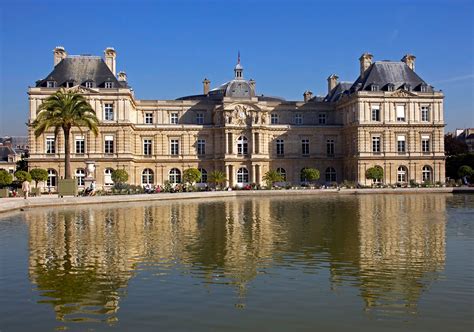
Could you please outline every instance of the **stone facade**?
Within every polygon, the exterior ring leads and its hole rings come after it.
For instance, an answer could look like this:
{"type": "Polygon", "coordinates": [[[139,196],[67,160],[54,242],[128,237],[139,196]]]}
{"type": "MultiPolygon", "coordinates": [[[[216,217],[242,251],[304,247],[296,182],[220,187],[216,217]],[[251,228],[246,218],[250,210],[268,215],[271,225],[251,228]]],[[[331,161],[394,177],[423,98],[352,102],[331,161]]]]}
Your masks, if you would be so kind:
{"type": "MultiPolygon", "coordinates": [[[[30,122],[34,120],[39,106],[43,100],[62,87],[79,91],[89,100],[100,121],[99,136],[74,130],[71,136],[72,168],[81,184],[86,171],[86,161],[95,163],[95,177],[99,187],[111,185],[110,171],[121,167],[129,172],[129,183],[161,185],[166,181],[179,182],[185,169],[193,167],[209,173],[215,169],[227,173],[227,186],[241,186],[248,183],[261,184],[263,175],[269,170],[278,170],[285,174],[285,182],[298,186],[302,181],[301,170],[306,167],[318,168],[321,173],[320,183],[351,181],[366,185],[371,183],[365,177],[366,169],[377,164],[385,169],[383,183],[392,184],[427,180],[444,182],[444,141],[443,94],[425,83],[414,71],[414,56],[407,55],[399,62],[372,62],[372,56],[366,52],[360,59],[361,75],[354,83],[339,82],[336,75],[329,76],[327,97],[314,97],[310,91],[304,92],[304,101],[292,101],[256,94],[255,81],[244,79],[240,58],[234,70],[234,79],[214,89],[210,89],[211,81],[203,80],[203,94],[170,100],[140,100],[135,97],[124,72],[116,73],[116,52],[111,47],[105,50],[105,59],[91,56],[68,56],[62,46],[54,50],[54,70],[44,79],[28,90],[30,105],[30,122]]],[[[31,127],[29,131],[30,153],[30,166],[48,169],[51,177],[46,185],[54,189],[57,179],[64,175],[64,144],[62,134],[55,138],[53,132],[35,138],[31,127]]]]}

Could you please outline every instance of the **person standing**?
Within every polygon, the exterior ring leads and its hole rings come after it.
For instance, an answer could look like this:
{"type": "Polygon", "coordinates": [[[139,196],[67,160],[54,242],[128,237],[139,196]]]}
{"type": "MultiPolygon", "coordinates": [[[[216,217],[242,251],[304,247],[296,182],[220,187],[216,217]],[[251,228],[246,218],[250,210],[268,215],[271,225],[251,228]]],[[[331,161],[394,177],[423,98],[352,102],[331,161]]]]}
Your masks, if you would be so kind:
{"type": "Polygon", "coordinates": [[[30,184],[26,179],[22,184],[22,190],[24,194],[24,199],[27,199],[28,197],[29,192],[30,188],[30,184]]]}

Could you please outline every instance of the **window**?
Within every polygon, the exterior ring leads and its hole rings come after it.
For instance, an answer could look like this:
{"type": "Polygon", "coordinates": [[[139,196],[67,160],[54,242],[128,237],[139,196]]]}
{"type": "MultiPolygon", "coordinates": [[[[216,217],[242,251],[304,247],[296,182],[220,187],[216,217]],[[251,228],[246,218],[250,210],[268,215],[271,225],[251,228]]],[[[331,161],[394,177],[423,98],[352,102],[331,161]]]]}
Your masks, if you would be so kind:
{"type": "Polygon", "coordinates": [[[429,120],[429,107],[427,106],[422,106],[421,109],[421,121],[426,122],[430,121],[429,120]]]}
{"type": "Polygon", "coordinates": [[[49,154],[54,154],[55,152],[55,137],[53,136],[47,136],[46,139],[46,153],[49,154]]]}
{"type": "Polygon", "coordinates": [[[76,136],[75,139],[75,153],[78,154],[84,154],[85,152],[85,143],[84,136],[76,136]]]}
{"type": "Polygon", "coordinates": [[[114,152],[114,136],[110,135],[106,135],[104,138],[104,152],[107,154],[113,154],[114,152]]]}
{"type": "Polygon", "coordinates": [[[399,166],[397,170],[397,180],[398,182],[403,183],[407,181],[407,170],[405,166],[399,166]]]}
{"type": "Polygon", "coordinates": [[[239,168],[237,172],[237,183],[241,184],[248,183],[249,181],[249,173],[247,169],[242,167],[243,168],[239,168]]]}
{"type": "Polygon", "coordinates": [[[405,153],[406,151],[406,139],[404,135],[398,135],[397,138],[397,152],[400,153],[405,153]]]}
{"type": "Polygon", "coordinates": [[[309,156],[309,139],[303,139],[302,142],[302,155],[305,156],[309,156]]]}
{"type": "Polygon", "coordinates": [[[372,152],[375,153],[380,153],[381,151],[381,140],[380,136],[373,136],[372,139],[372,152]]]}
{"type": "Polygon", "coordinates": [[[151,156],[152,154],[152,139],[144,139],[143,142],[143,154],[147,156],[151,156]]]}
{"type": "Polygon", "coordinates": [[[86,82],[85,83],[85,87],[88,88],[93,88],[93,82],[92,81],[88,81],[86,82]]]}
{"type": "Polygon", "coordinates": [[[113,121],[114,119],[114,115],[113,104],[109,103],[105,104],[104,105],[104,120],[109,121],[113,121]]]}
{"type": "Polygon", "coordinates": [[[175,139],[171,139],[173,140],[170,140],[170,154],[173,155],[179,155],[179,140],[175,139]]]}
{"type": "Polygon", "coordinates": [[[205,147],[206,143],[204,139],[198,139],[197,144],[197,154],[200,155],[204,155],[206,154],[205,147]]]}
{"type": "Polygon", "coordinates": [[[237,154],[240,155],[247,155],[248,153],[248,141],[246,137],[244,136],[240,136],[237,141],[237,154]]]}
{"type": "Polygon", "coordinates": [[[154,173],[151,169],[147,168],[143,170],[142,175],[142,184],[145,185],[150,184],[150,185],[154,183],[154,173]]]}
{"type": "Polygon", "coordinates": [[[396,120],[401,122],[405,121],[405,106],[403,105],[397,105],[396,108],[396,120]]]}
{"type": "Polygon", "coordinates": [[[430,166],[425,165],[422,169],[422,181],[425,182],[432,181],[432,170],[430,166]]]}
{"type": "Polygon", "coordinates": [[[423,92],[428,92],[428,86],[426,84],[422,84],[420,87],[420,91],[423,92]]]}
{"type": "Polygon", "coordinates": [[[379,106],[373,106],[371,109],[371,120],[374,121],[380,121],[380,110],[379,106]]]}
{"type": "Polygon", "coordinates": [[[303,123],[303,119],[302,114],[296,114],[295,117],[295,124],[297,125],[301,125],[303,123]]]}
{"type": "Polygon", "coordinates": [[[333,139],[327,139],[327,156],[334,156],[335,152],[335,140],[333,139]]]}
{"type": "Polygon", "coordinates": [[[57,174],[55,170],[53,169],[48,169],[48,177],[46,182],[46,186],[50,189],[52,187],[56,187],[57,174]]]}
{"type": "Polygon", "coordinates": [[[426,153],[429,152],[430,152],[430,136],[426,136],[424,134],[421,138],[422,148],[422,152],[426,153]]]}
{"type": "Polygon", "coordinates": [[[325,178],[326,182],[335,182],[337,181],[336,174],[336,170],[332,167],[328,167],[325,172],[325,178]]]}
{"type": "Polygon", "coordinates": [[[148,112],[146,113],[145,114],[145,124],[153,124],[153,113],[148,112]]]}
{"type": "Polygon", "coordinates": [[[276,172],[282,177],[283,181],[286,181],[286,170],[283,168],[277,168],[276,172]]]}
{"type": "Polygon", "coordinates": [[[271,124],[277,124],[279,123],[279,119],[278,114],[271,114],[271,124]]]}
{"type": "Polygon", "coordinates": [[[113,82],[105,82],[105,88],[108,89],[114,88],[113,87],[113,82]]]}
{"type": "Polygon", "coordinates": [[[284,140],[280,139],[277,139],[276,142],[276,152],[277,156],[283,156],[284,154],[284,140]]]}
{"type": "Polygon", "coordinates": [[[80,186],[80,187],[85,185],[85,180],[84,182],[85,176],[85,170],[83,169],[77,169],[75,174],[77,181],[77,185],[80,186]]]}
{"type": "Polygon", "coordinates": [[[204,124],[204,114],[202,113],[197,113],[196,116],[196,123],[199,124],[204,124]]]}
{"type": "Polygon", "coordinates": [[[318,123],[321,124],[326,124],[326,114],[324,113],[320,113],[318,116],[318,123]]]}
{"type": "Polygon", "coordinates": [[[112,182],[112,177],[113,169],[111,168],[106,168],[104,172],[104,183],[106,186],[110,186],[114,184],[113,180],[112,182]]]}
{"type": "Polygon", "coordinates": [[[371,91],[372,91],[374,92],[379,91],[379,85],[375,84],[372,84],[371,87],[371,91]]]}
{"type": "Polygon", "coordinates": [[[179,169],[175,168],[174,168],[169,171],[169,182],[173,184],[177,183],[181,183],[181,173],[179,169]]]}
{"type": "Polygon", "coordinates": [[[170,124],[178,124],[178,113],[171,113],[170,116],[170,124]]]}
{"type": "Polygon", "coordinates": [[[387,91],[392,92],[390,91],[394,91],[394,85],[390,83],[387,85],[387,91]]]}
{"type": "Polygon", "coordinates": [[[256,154],[257,154],[261,153],[259,151],[260,140],[259,137],[259,133],[257,132],[255,133],[254,134],[254,151],[252,151],[256,154]]]}
{"type": "Polygon", "coordinates": [[[200,180],[199,178],[198,183],[207,183],[207,171],[203,168],[199,168],[198,170],[200,171],[201,175],[200,180]]]}
{"type": "Polygon", "coordinates": [[[65,83],[65,87],[68,88],[72,88],[74,85],[75,84],[71,81],[69,81],[65,83]]]}
{"type": "Polygon", "coordinates": [[[55,88],[56,86],[56,82],[54,81],[47,81],[47,87],[50,88],[55,88]]]}

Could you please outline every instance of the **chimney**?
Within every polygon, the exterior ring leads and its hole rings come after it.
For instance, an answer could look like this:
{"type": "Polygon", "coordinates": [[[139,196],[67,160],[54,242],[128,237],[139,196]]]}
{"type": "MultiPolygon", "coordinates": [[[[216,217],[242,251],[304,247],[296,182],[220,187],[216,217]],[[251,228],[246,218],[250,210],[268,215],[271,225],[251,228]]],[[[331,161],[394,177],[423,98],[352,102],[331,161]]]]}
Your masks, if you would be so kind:
{"type": "Polygon", "coordinates": [[[307,102],[312,98],[313,94],[311,91],[307,90],[308,91],[305,91],[303,95],[304,97],[304,102],[307,102]]]}
{"type": "Polygon", "coordinates": [[[205,78],[202,83],[203,83],[203,94],[206,95],[209,93],[210,89],[210,85],[211,81],[206,78],[205,78]]]}
{"type": "Polygon", "coordinates": [[[126,72],[122,71],[121,70],[118,74],[118,81],[121,81],[126,82],[127,80],[127,76],[126,72]]]}
{"type": "Polygon", "coordinates": [[[54,58],[54,66],[55,66],[61,61],[68,56],[67,55],[67,54],[64,47],[62,46],[58,46],[53,50],[54,58]]]}
{"type": "Polygon", "coordinates": [[[403,62],[412,70],[415,71],[415,61],[416,57],[415,56],[410,54],[406,54],[401,60],[403,62]]]}
{"type": "Polygon", "coordinates": [[[251,79],[249,81],[250,86],[253,90],[255,92],[256,83],[255,80],[251,79]]]}
{"type": "Polygon", "coordinates": [[[364,55],[363,53],[359,59],[360,63],[360,75],[364,75],[363,74],[369,67],[372,63],[373,55],[367,52],[364,53],[364,55]]]}
{"type": "Polygon", "coordinates": [[[105,62],[106,64],[113,74],[115,77],[116,73],[116,53],[113,47],[108,47],[104,50],[105,62]]]}
{"type": "Polygon", "coordinates": [[[335,88],[338,83],[338,78],[339,78],[336,74],[332,74],[327,78],[328,84],[328,94],[335,88]]]}

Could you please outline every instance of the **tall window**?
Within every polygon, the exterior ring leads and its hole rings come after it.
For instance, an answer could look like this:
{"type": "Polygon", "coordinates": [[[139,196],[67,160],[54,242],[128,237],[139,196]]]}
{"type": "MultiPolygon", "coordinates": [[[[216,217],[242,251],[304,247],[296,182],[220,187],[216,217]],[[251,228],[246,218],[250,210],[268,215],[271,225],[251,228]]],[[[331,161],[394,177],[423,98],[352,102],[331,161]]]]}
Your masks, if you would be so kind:
{"type": "Polygon", "coordinates": [[[379,106],[373,106],[371,109],[371,120],[374,121],[380,121],[380,110],[379,106]]]}
{"type": "Polygon", "coordinates": [[[153,124],[153,113],[149,112],[145,113],[145,124],[153,124]]]}
{"type": "Polygon", "coordinates": [[[396,120],[400,122],[404,122],[405,120],[405,106],[403,105],[397,105],[396,108],[396,120]]]}
{"type": "Polygon", "coordinates": [[[114,184],[114,182],[112,180],[112,175],[113,169],[111,168],[106,168],[104,172],[104,183],[106,186],[110,186],[114,184]]]}
{"type": "Polygon", "coordinates": [[[113,82],[105,82],[105,88],[108,89],[114,88],[113,87],[113,82]]]}
{"type": "Polygon", "coordinates": [[[304,139],[300,142],[302,142],[302,155],[304,156],[308,156],[309,154],[309,139],[304,139]]]}
{"type": "Polygon", "coordinates": [[[181,183],[181,173],[179,169],[175,168],[174,168],[169,171],[169,182],[173,184],[177,183],[181,183]]]}
{"type": "Polygon", "coordinates": [[[75,153],[78,154],[84,154],[85,152],[85,143],[84,136],[76,136],[75,139],[75,153]]]}
{"type": "Polygon", "coordinates": [[[280,139],[277,139],[276,142],[276,154],[279,156],[283,156],[284,154],[284,140],[280,139]]]}
{"type": "Polygon", "coordinates": [[[179,155],[179,140],[175,139],[171,139],[170,142],[170,154],[173,155],[179,155]]]}
{"type": "Polygon", "coordinates": [[[178,113],[171,113],[170,116],[170,123],[173,124],[178,124],[178,113]]]}
{"type": "Polygon", "coordinates": [[[206,153],[206,148],[205,150],[206,142],[204,139],[198,139],[197,142],[197,154],[200,155],[205,155],[206,153]]]}
{"type": "Polygon", "coordinates": [[[199,178],[198,183],[207,183],[208,178],[207,177],[207,171],[203,168],[199,168],[198,170],[200,171],[201,175],[200,180],[199,178]]]}
{"type": "Polygon", "coordinates": [[[143,142],[143,154],[147,156],[151,156],[152,154],[152,140],[150,139],[144,139],[143,142]]]}
{"type": "Polygon", "coordinates": [[[426,122],[430,121],[429,120],[429,107],[427,106],[422,106],[421,109],[421,121],[426,122]]]}
{"type": "Polygon", "coordinates": [[[336,174],[336,170],[332,167],[328,167],[325,172],[325,178],[326,182],[335,182],[337,181],[336,174]]]}
{"type": "Polygon", "coordinates": [[[53,169],[48,169],[48,177],[46,183],[46,185],[48,188],[55,187],[57,182],[57,174],[55,170],[53,169]]]}
{"type": "Polygon", "coordinates": [[[426,153],[429,152],[430,152],[430,136],[424,135],[421,138],[422,148],[422,152],[426,153]]]}
{"type": "Polygon", "coordinates": [[[196,123],[199,124],[204,124],[204,114],[202,113],[196,113],[196,123]]]}
{"type": "Polygon", "coordinates": [[[324,113],[320,113],[318,116],[318,123],[321,124],[326,124],[326,114],[324,113]]]}
{"type": "Polygon", "coordinates": [[[109,121],[113,121],[114,119],[114,115],[113,104],[109,103],[105,103],[107,104],[104,104],[104,120],[109,121]]]}
{"type": "Polygon", "coordinates": [[[381,140],[380,136],[373,136],[372,139],[372,152],[375,153],[380,153],[381,151],[381,140]]]}
{"type": "Polygon", "coordinates": [[[283,168],[277,168],[276,172],[282,177],[283,181],[286,181],[286,170],[283,168]]]}
{"type": "Polygon", "coordinates": [[[54,154],[55,152],[55,137],[53,136],[47,136],[46,139],[46,151],[44,151],[48,154],[54,154]]]}
{"type": "Polygon", "coordinates": [[[327,156],[334,156],[335,152],[335,143],[334,139],[327,139],[327,156]]]}
{"type": "Polygon", "coordinates": [[[142,184],[147,185],[145,184],[150,184],[150,185],[154,183],[154,173],[151,169],[147,168],[143,170],[142,175],[142,184]]]}
{"type": "Polygon", "coordinates": [[[243,168],[239,168],[237,172],[237,183],[243,184],[249,182],[249,173],[247,169],[242,167],[243,168]]]}
{"type": "Polygon", "coordinates": [[[422,169],[422,180],[423,182],[432,181],[432,170],[430,166],[425,165],[422,169]]]}
{"type": "Polygon", "coordinates": [[[47,81],[47,87],[50,88],[55,88],[56,86],[56,82],[54,81],[47,81]]]}
{"type": "Polygon", "coordinates": [[[397,152],[400,153],[405,153],[406,151],[406,137],[403,135],[398,135],[397,138],[397,152]]]}
{"type": "Polygon", "coordinates": [[[397,181],[403,183],[407,181],[407,170],[405,166],[399,166],[397,170],[397,181]]]}
{"type": "Polygon", "coordinates": [[[278,114],[271,114],[271,124],[277,124],[279,123],[279,119],[278,114]]]}
{"type": "Polygon", "coordinates": [[[107,154],[113,154],[114,152],[114,136],[108,135],[106,135],[104,139],[104,152],[107,154]]]}
{"type": "Polygon", "coordinates": [[[85,178],[85,170],[83,169],[77,169],[75,174],[77,181],[78,186],[84,186],[85,184],[84,180],[85,178]]]}
{"type": "Polygon", "coordinates": [[[301,125],[303,122],[303,118],[302,114],[296,114],[295,117],[295,124],[297,125],[301,125]]]}
{"type": "Polygon", "coordinates": [[[244,136],[240,136],[237,141],[237,154],[240,155],[247,155],[248,153],[248,141],[246,137],[244,136]]]}
{"type": "Polygon", "coordinates": [[[88,81],[86,82],[85,83],[85,87],[88,88],[93,88],[93,82],[92,81],[88,81]]]}

